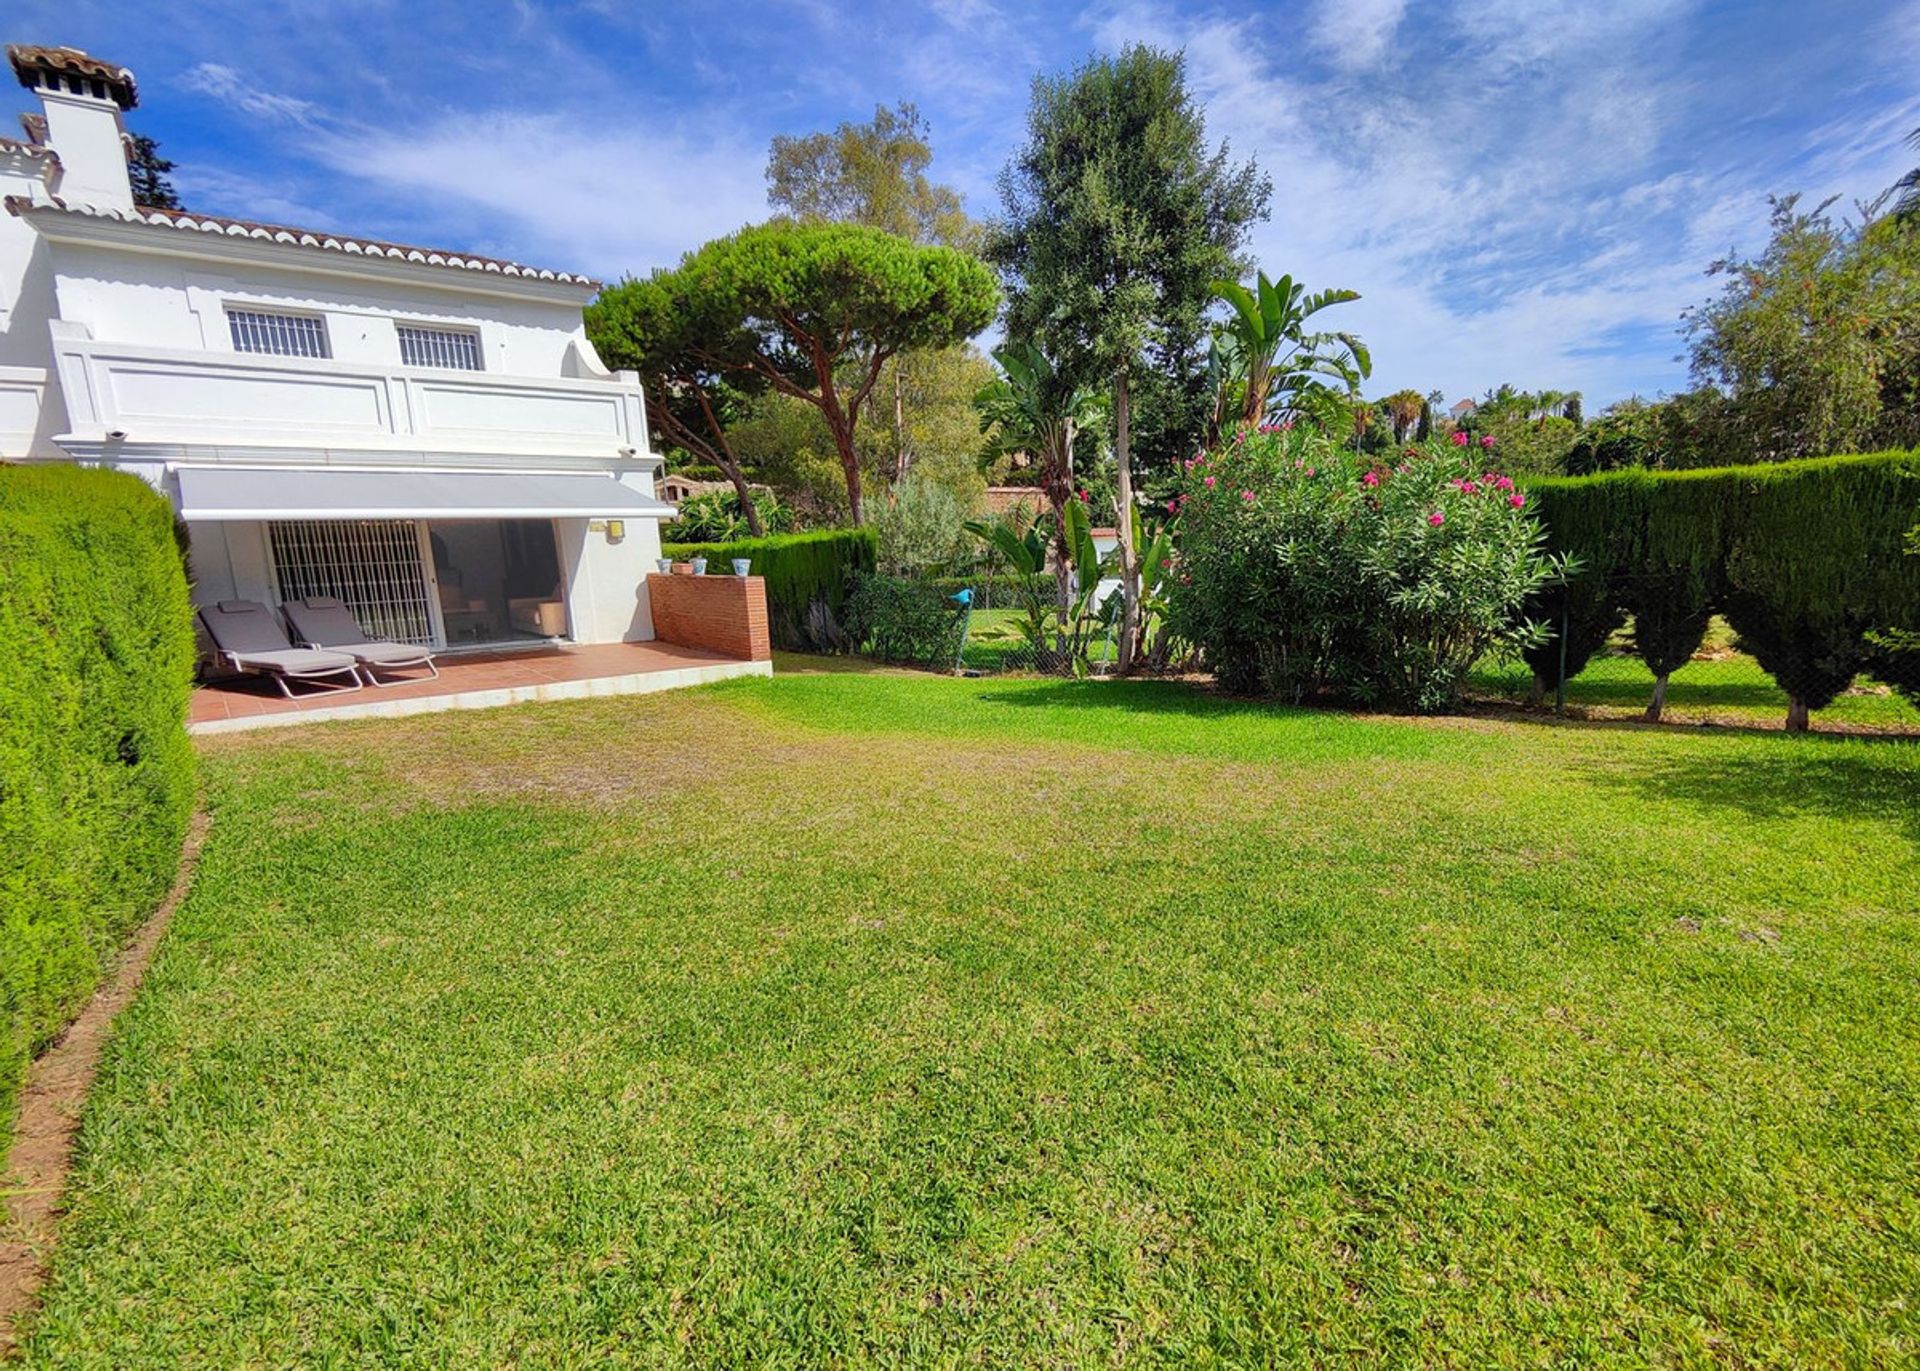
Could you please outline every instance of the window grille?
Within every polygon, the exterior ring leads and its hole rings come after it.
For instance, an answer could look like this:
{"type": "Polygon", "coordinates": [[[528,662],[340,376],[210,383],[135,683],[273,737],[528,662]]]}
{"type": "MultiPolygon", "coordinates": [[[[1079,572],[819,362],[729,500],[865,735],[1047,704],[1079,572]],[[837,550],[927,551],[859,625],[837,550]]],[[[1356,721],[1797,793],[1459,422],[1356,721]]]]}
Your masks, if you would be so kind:
{"type": "Polygon", "coordinates": [[[234,351],[317,358],[331,357],[324,322],[319,316],[286,314],[230,309],[227,313],[234,351]]]}
{"type": "Polygon", "coordinates": [[[269,524],[270,543],[282,602],[319,594],[342,599],[363,631],[372,639],[431,645],[434,639],[427,584],[415,520],[344,521],[276,521],[269,524]]]}
{"type": "Polygon", "coordinates": [[[482,370],[478,336],[470,331],[399,325],[398,332],[402,360],[408,366],[435,367],[477,371],[482,370]]]}

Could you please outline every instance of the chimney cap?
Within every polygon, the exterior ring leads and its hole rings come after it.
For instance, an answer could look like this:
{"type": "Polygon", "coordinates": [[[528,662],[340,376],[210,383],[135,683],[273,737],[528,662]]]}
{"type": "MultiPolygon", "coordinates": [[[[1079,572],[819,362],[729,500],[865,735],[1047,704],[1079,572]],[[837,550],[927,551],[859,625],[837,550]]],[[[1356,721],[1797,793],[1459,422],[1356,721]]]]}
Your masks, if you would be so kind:
{"type": "Polygon", "coordinates": [[[133,74],[129,69],[100,60],[78,49],[61,46],[52,47],[15,44],[7,48],[9,60],[22,85],[31,88],[43,86],[42,76],[66,78],[66,87],[80,94],[80,82],[91,88],[91,93],[101,98],[111,98],[123,111],[137,105],[137,90],[133,74]]]}

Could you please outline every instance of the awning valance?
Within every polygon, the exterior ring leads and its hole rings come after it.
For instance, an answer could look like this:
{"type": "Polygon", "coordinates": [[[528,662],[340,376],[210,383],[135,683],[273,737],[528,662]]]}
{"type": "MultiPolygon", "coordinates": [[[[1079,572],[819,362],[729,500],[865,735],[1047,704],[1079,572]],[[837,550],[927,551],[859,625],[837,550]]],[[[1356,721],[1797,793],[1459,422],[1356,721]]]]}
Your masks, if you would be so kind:
{"type": "Polygon", "coordinates": [[[448,472],[187,467],[178,470],[182,518],[188,521],[421,518],[457,519],[582,517],[671,518],[675,508],[601,473],[448,472]]]}

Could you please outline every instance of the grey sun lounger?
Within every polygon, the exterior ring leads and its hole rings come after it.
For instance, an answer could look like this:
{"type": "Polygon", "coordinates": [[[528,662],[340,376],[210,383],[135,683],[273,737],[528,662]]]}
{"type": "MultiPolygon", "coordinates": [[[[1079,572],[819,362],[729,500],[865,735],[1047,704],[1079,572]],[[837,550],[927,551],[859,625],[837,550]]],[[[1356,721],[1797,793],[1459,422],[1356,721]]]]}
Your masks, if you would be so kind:
{"type": "Polygon", "coordinates": [[[222,659],[238,671],[269,675],[288,698],[299,698],[291,688],[291,682],[298,681],[317,687],[307,695],[328,690],[345,692],[360,689],[361,683],[353,657],[344,653],[294,647],[276,616],[259,602],[241,600],[223,600],[199,610],[199,617],[222,659]]]}
{"type": "Polygon", "coordinates": [[[296,639],[308,647],[350,655],[359,666],[365,680],[376,687],[400,684],[409,679],[437,679],[438,673],[431,650],[415,645],[369,639],[342,600],[331,596],[311,596],[286,602],[282,607],[296,639]],[[377,671],[393,671],[424,666],[430,674],[427,678],[407,677],[384,681],[378,678],[377,671]]]}

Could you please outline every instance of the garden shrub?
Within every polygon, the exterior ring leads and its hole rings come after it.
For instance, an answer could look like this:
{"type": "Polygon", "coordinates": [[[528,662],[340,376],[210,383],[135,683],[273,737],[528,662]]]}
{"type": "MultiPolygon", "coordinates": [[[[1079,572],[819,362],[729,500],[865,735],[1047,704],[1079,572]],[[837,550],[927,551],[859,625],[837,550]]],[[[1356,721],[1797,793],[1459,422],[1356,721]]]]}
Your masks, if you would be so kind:
{"type": "Polygon", "coordinates": [[[829,651],[835,646],[817,625],[842,620],[855,577],[875,570],[878,544],[871,529],[848,529],[781,535],[723,543],[663,544],[662,555],[679,561],[706,556],[716,569],[726,570],[733,558],[749,558],[750,573],[765,578],[771,636],[777,646],[800,651],[829,651]]]}
{"type": "MultiPolygon", "coordinates": [[[[752,535],[740,498],[733,490],[693,494],[678,502],[677,517],[663,528],[663,540],[681,543],[735,543],[752,535]]],[[[787,532],[792,521],[792,513],[772,490],[752,491],[752,502],[766,537],[787,532]]]]}
{"type": "Polygon", "coordinates": [[[0,1125],[9,1124],[24,1067],[93,993],[105,960],[162,896],[175,874],[193,798],[193,759],[184,729],[195,653],[187,585],[171,512],[153,489],[131,475],[66,466],[0,466],[0,733],[0,1006],[0,1125]]]}
{"type": "Polygon", "coordinates": [[[857,649],[882,661],[933,668],[951,667],[957,656],[965,611],[937,586],[923,581],[877,574],[861,576],[850,598],[844,625],[857,649]]]}
{"type": "Polygon", "coordinates": [[[1521,493],[1508,478],[1488,472],[1482,451],[1432,443],[1410,447],[1383,462],[1357,457],[1314,433],[1284,429],[1238,434],[1224,450],[1184,464],[1178,510],[1178,568],[1169,589],[1172,630],[1199,646],[1224,685],[1300,699],[1324,693],[1426,711],[1455,702],[1467,674],[1482,656],[1531,644],[1540,634],[1518,611],[1555,572],[1521,493]]]}
{"type": "Polygon", "coordinates": [[[1920,455],[1883,453],[1674,472],[1635,470],[1527,483],[1539,500],[1552,550],[1576,559],[1593,579],[1588,593],[1636,614],[1635,646],[1658,681],[1692,656],[1715,609],[1725,612],[1741,643],[1791,698],[1789,724],[1804,727],[1808,711],[1828,705],[1863,669],[1892,669],[1882,632],[1920,624],[1920,562],[1900,555],[1920,484],[1920,455]]]}

